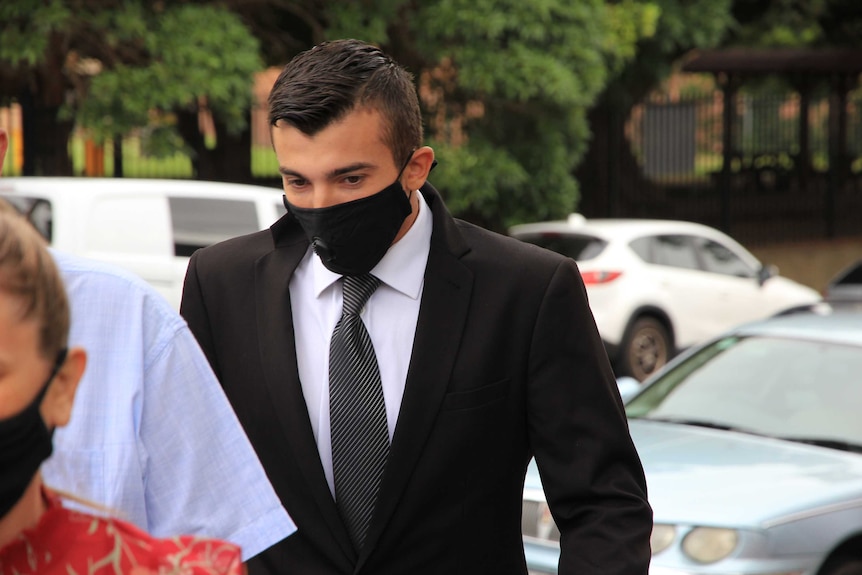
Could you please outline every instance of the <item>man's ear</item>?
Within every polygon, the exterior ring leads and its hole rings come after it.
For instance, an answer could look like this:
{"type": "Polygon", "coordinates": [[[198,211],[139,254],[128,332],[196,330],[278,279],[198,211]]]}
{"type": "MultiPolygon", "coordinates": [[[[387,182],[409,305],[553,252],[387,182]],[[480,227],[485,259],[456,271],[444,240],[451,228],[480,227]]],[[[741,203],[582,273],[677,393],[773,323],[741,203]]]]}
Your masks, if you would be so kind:
{"type": "Polygon", "coordinates": [[[0,127],[0,174],[1,176],[4,163],[6,152],[8,148],[8,136],[6,130],[0,127]]]}
{"type": "Polygon", "coordinates": [[[406,166],[403,173],[402,180],[403,185],[406,190],[410,191],[419,189],[426,181],[435,157],[433,149],[428,146],[424,146],[417,149],[406,166]]]}
{"type": "Polygon", "coordinates": [[[87,357],[84,349],[79,347],[70,348],[63,364],[51,383],[42,404],[42,415],[49,429],[66,425],[69,421],[77,388],[86,366],[87,357]]]}

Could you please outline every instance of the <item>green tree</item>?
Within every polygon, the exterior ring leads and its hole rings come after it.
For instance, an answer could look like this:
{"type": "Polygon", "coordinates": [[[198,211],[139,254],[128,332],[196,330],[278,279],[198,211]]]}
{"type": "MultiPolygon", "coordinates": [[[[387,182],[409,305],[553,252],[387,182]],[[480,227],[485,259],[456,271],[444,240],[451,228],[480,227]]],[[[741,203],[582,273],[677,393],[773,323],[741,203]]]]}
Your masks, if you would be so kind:
{"type": "Polygon", "coordinates": [[[636,41],[652,33],[657,12],[648,4],[631,0],[607,5],[601,0],[430,0],[419,2],[390,0],[374,2],[329,2],[323,17],[326,38],[355,37],[379,44],[415,74],[419,86],[428,140],[435,148],[440,164],[431,177],[455,214],[498,230],[520,221],[562,216],[576,204],[579,190],[571,171],[585,151],[589,136],[586,113],[605,84],[611,72],[633,56],[636,41]]]}
{"type": "MultiPolygon", "coordinates": [[[[240,126],[249,103],[249,77],[262,62],[280,64],[299,51],[327,39],[354,37],[379,44],[413,72],[420,88],[429,141],[436,147],[442,165],[432,175],[455,213],[500,230],[517,221],[561,216],[577,205],[578,189],[572,174],[590,139],[586,113],[610,77],[635,55],[636,42],[653,35],[658,14],[655,2],[628,0],[606,3],[602,0],[336,0],[188,2],[173,1],[47,0],[35,11],[28,0],[8,0],[0,10],[0,31],[4,39],[0,54],[0,73],[16,81],[3,84],[3,96],[27,103],[29,125],[37,125],[33,117],[43,117],[41,134],[55,134],[52,158],[62,159],[73,119],[99,137],[108,137],[145,124],[153,135],[180,133],[197,156],[199,177],[221,179],[225,175],[205,168],[207,157],[211,166],[239,165],[248,148],[235,147],[236,153],[223,152],[240,126]],[[213,110],[219,130],[216,146],[210,151],[200,139],[196,118],[202,104],[213,110]],[[260,43],[252,42],[244,31],[249,28],[260,43]]],[[[30,173],[68,173],[46,165],[31,167],[30,173]]]]}
{"type": "Polygon", "coordinates": [[[581,208],[587,215],[604,214],[616,215],[619,207],[617,193],[621,177],[636,178],[642,188],[648,184],[641,179],[638,162],[626,144],[627,140],[624,134],[624,123],[632,108],[671,74],[677,61],[693,49],[711,48],[720,45],[735,22],[731,14],[732,0],[649,0],[649,4],[659,11],[655,34],[638,40],[636,53],[608,83],[589,113],[590,129],[593,136],[589,150],[574,173],[585,190],[581,208]]]}
{"type": "Polygon", "coordinates": [[[251,102],[253,74],[262,68],[258,42],[236,14],[218,4],[201,4],[132,0],[120,3],[107,0],[49,0],[38,4],[27,0],[5,0],[0,6],[0,101],[18,100],[23,107],[25,127],[25,174],[67,175],[72,172],[67,150],[68,139],[76,122],[98,141],[128,132],[133,128],[148,128],[152,142],[180,146],[177,134],[183,134],[201,178],[232,179],[226,168],[242,169],[248,163],[247,112],[251,102]],[[209,150],[198,129],[198,111],[205,107],[213,113],[220,143],[217,151],[209,150]],[[225,154],[232,138],[239,141],[241,153],[225,162],[225,154]]]}
{"type": "Polygon", "coordinates": [[[736,22],[725,43],[731,45],[767,47],[795,47],[862,46],[862,3],[854,0],[734,0],[732,14],[736,22]]]}

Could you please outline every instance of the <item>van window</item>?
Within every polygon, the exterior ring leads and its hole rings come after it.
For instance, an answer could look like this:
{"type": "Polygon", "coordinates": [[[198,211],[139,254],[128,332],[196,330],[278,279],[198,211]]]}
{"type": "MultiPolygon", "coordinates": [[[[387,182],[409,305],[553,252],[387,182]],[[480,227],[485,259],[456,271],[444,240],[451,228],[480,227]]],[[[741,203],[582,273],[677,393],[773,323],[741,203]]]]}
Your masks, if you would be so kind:
{"type": "Polygon", "coordinates": [[[254,201],[204,198],[178,197],[170,197],[169,201],[173,231],[175,256],[189,256],[198,249],[231,238],[261,230],[254,201]]]}
{"type": "Polygon", "coordinates": [[[7,201],[31,222],[31,223],[49,243],[52,241],[53,229],[53,207],[50,201],[43,198],[39,198],[23,196],[2,196],[7,201]]]}
{"type": "Polygon", "coordinates": [[[125,194],[121,195],[105,194],[94,199],[90,209],[90,218],[85,230],[86,238],[85,245],[87,251],[97,254],[109,253],[151,257],[162,257],[170,254],[171,246],[167,200],[162,196],[125,194]]]}

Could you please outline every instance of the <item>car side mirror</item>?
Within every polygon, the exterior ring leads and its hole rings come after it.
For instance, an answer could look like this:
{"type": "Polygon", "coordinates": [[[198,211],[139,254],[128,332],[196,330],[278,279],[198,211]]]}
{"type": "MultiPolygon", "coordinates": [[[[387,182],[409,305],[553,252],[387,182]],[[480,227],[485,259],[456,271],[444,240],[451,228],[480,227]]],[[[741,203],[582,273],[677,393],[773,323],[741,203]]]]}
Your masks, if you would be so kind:
{"type": "Polygon", "coordinates": [[[635,378],[628,376],[622,376],[616,379],[619,392],[623,403],[625,403],[641,389],[641,383],[635,378]]]}
{"type": "Polygon", "coordinates": [[[758,284],[762,286],[767,280],[778,275],[778,268],[772,264],[761,266],[757,274],[757,278],[758,284]]]}

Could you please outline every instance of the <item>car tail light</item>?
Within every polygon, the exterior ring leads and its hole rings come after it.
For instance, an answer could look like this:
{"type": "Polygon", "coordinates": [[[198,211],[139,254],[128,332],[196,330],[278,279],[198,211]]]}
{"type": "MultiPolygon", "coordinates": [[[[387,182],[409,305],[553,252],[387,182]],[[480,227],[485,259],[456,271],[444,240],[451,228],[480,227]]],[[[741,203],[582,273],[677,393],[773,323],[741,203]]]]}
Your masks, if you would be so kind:
{"type": "Polygon", "coordinates": [[[622,275],[622,271],[582,271],[581,273],[583,280],[586,285],[590,285],[605,284],[613,281],[622,275]]]}

